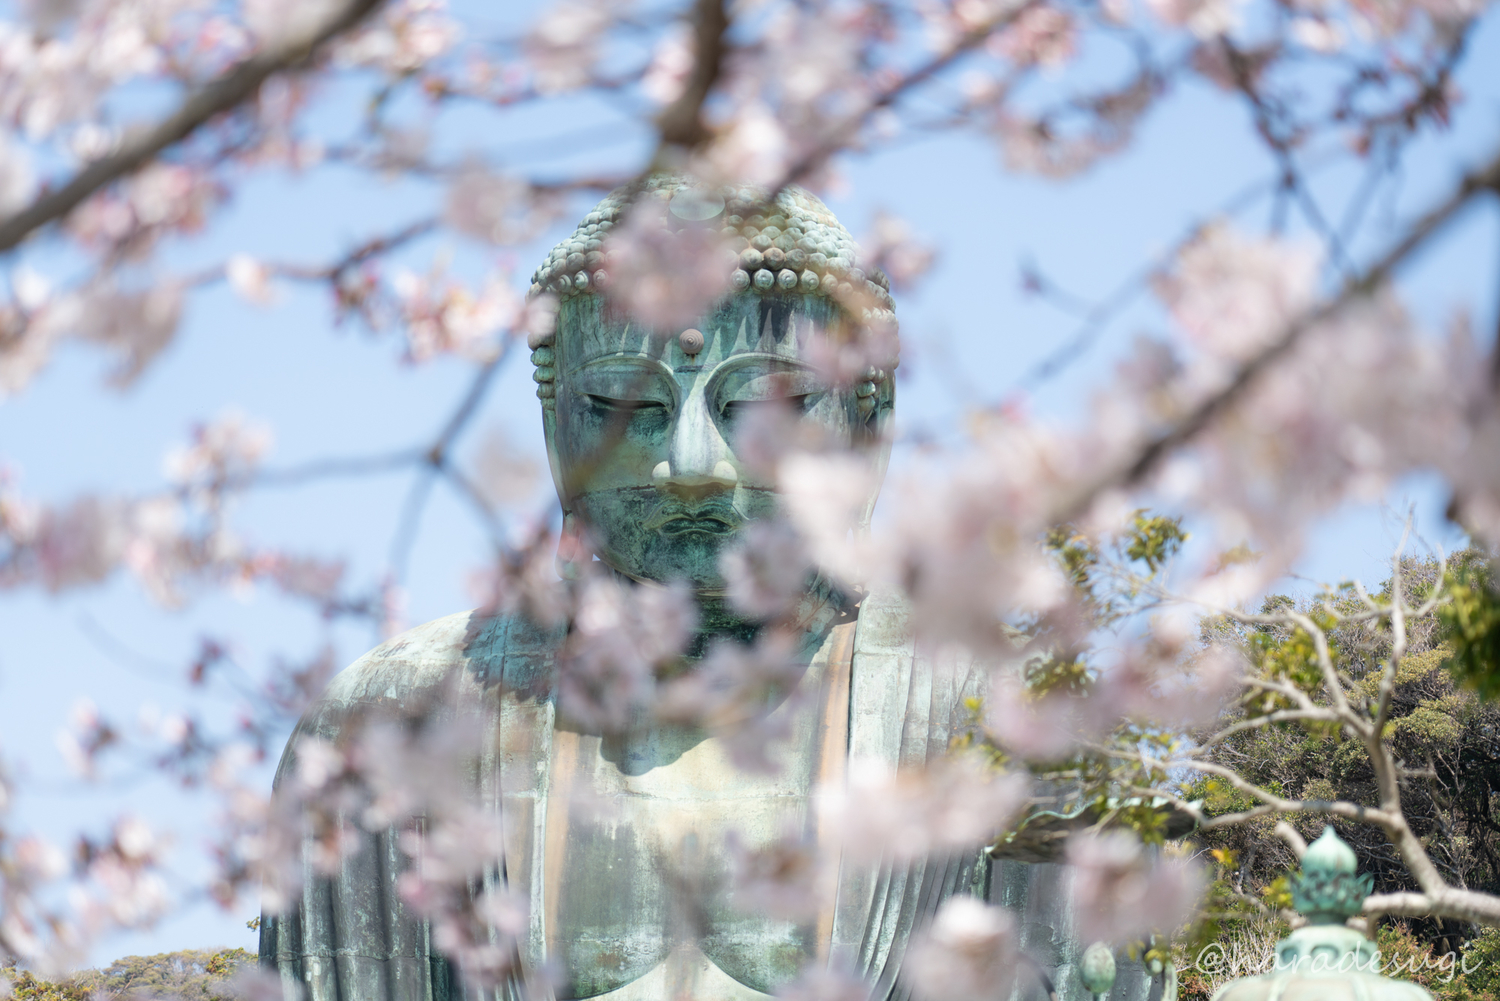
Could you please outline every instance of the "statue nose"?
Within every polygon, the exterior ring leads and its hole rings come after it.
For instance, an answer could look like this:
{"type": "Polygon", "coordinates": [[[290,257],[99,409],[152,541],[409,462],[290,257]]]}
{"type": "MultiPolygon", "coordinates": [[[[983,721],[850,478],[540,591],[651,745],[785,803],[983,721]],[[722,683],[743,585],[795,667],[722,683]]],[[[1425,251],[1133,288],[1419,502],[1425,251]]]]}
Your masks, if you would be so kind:
{"type": "Polygon", "coordinates": [[[653,470],[653,479],[658,487],[682,494],[696,496],[733,489],[738,481],[738,473],[731,459],[730,449],[708,412],[705,402],[699,397],[690,400],[680,413],[672,429],[667,459],[657,464],[653,470]]]}

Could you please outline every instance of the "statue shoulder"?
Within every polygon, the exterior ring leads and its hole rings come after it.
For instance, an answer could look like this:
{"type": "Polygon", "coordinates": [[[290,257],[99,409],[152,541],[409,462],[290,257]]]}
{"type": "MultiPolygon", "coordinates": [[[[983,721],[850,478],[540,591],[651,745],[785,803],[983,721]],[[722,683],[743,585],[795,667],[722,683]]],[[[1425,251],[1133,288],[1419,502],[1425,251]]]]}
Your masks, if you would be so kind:
{"type": "Polygon", "coordinates": [[[464,688],[480,689],[500,685],[531,696],[548,694],[553,658],[565,629],[545,629],[519,616],[493,616],[470,610],[433,620],[397,635],[364,654],[332,678],[322,695],[306,711],[289,740],[280,771],[285,769],[297,740],[310,735],[337,742],[351,719],[373,715],[432,711],[441,713],[449,701],[464,688]]]}

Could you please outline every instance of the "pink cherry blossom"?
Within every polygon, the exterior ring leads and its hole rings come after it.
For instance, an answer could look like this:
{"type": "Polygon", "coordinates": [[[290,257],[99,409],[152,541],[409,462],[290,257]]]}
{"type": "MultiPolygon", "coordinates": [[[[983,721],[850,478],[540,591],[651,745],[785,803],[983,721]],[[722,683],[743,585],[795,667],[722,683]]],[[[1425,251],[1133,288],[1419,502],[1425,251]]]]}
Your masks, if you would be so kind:
{"type": "Polygon", "coordinates": [[[998,773],[975,761],[964,758],[943,759],[923,770],[906,771],[894,775],[874,761],[851,761],[846,787],[821,790],[820,814],[846,852],[856,858],[914,859],[936,852],[966,850],[982,845],[1002,831],[1024,804],[1030,784],[1026,778],[1016,773],[998,773]]]}
{"type": "Polygon", "coordinates": [[[1009,912],[968,896],[955,896],[943,902],[930,926],[912,943],[901,973],[916,997],[936,1001],[1001,1001],[1011,996],[1011,989],[1020,964],[1018,936],[1014,918],[1009,912]]]}
{"type": "Polygon", "coordinates": [[[643,193],[620,226],[611,231],[604,245],[605,269],[611,278],[605,294],[639,322],[661,330],[679,329],[695,320],[728,289],[735,258],[716,226],[711,227],[689,223],[679,228],[668,228],[668,205],[656,194],[671,194],[665,188],[655,193],[643,193]]]}
{"type": "Polygon", "coordinates": [[[1153,857],[1132,832],[1117,830],[1100,834],[1079,832],[1067,843],[1067,859],[1072,868],[1071,894],[1080,940],[1122,944],[1155,933],[1169,934],[1193,914],[1203,890],[1203,875],[1186,859],[1153,857]]]}

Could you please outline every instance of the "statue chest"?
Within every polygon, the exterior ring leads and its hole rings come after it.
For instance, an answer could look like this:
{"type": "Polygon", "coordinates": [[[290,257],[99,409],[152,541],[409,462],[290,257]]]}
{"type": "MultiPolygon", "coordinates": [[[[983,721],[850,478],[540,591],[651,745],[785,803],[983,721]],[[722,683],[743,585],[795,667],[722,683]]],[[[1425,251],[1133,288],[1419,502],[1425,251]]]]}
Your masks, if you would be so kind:
{"type": "Polygon", "coordinates": [[[546,796],[543,903],[548,955],[561,966],[567,985],[559,996],[579,998],[609,993],[652,975],[713,976],[765,993],[794,975],[816,947],[814,925],[771,919],[735,906],[734,885],[737,858],[784,837],[815,833],[814,796],[830,767],[826,716],[847,715],[847,702],[832,706],[824,689],[822,664],[814,661],[795,697],[782,704],[758,733],[775,732],[768,755],[782,767],[772,775],[738,767],[727,736],[680,728],[656,729],[617,739],[557,730],[552,733],[551,778],[546,796]]]}

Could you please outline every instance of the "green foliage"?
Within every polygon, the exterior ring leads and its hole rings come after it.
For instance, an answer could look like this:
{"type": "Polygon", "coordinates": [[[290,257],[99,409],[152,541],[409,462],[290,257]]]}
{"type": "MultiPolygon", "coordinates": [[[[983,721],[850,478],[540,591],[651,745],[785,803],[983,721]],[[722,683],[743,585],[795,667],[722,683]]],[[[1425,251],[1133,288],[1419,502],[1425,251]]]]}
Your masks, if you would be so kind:
{"type": "MultiPolygon", "coordinates": [[[[1401,785],[1402,810],[1447,880],[1473,890],[1500,894],[1500,821],[1493,804],[1500,802],[1500,760],[1492,751],[1494,733],[1500,732],[1500,701],[1486,702],[1445,668],[1458,660],[1456,635],[1435,612],[1408,621],[1408,649],[1393,673],[1385,739],[1408,772],[1401,785]]],[[[1285,722],[1241,730],[1214,747],[1210,760],[1231,768],[1245,780],[1288,798],[1375,805],[1380,796],[1366,747],[1333,725],[1285,722]]],[[[1356,702],[1378,700],[1392,651],[1388,624],[1359,615],[1366,607],[1360,594],[1347,587],[1328,590],[1312,601],[1273,595],[1262,608],[1267,613],[1297,609],[1324,629],[1332,662],[1356,702]],[[1350,617],[1336,621],[1330,610],[1350,617]]],[[[1238,625],[1219,618],[1203,625],[1214,641],[1237,643],[1253,657],[1262,677],[1287,677],[1318,704],[1328,704],[1314,645],[1307,631],[1286,625],[1238,625]]],[[[1261,819],[1196,837],[1203,848],[1230,851],[1238,869],[1228,878],[1245,896],[1275,908],[1287,905],[1276,889],[1281,878],[1297,864],[1283,841],[1274,834],[1274,818],[1261,819]]],[[[1415,889],[1414,881],[1380,830],[1371,825],[1337,820],[1338,834],[1356,850],[1361,871],[1373,874],[1378,894],[1415,889]]],[[[1423,948],[1455,953],[1479,929],[1454,920],[1419,919],[1405,926],[1423,948]]],[[[1184,784],[1184,797],[1200,800],[1210,816],[1241,812],[1254,804],[1220,781],[1201,777],[1184,784]]],[[[1450,582],[1434,560],[1407,560],[1402,567],[1402,590],[1412,602],[1450,582]]],[[[1230,711],[1219,723],[1228,724],[1285,708],[1287,700],[1256,695],[1230,711]]],[[[1454,558],[1455,573],[1488,586],[1475,570],[1484,560],[1467,551],[1454,558]]],[[[1320,833],[1326,818],[1305,815],[1287,819],[1309,841],[1320,833]]],[[[1394,591],[1388,580],[1378,592],[1388,598],[1394,591]]]]}
{"type": "Polygon", "coordinates": [[[1459,679],[1478,692],[1481,698],[1490,699],[1500,692],[1500,598],[1488,567],[1482,564],[1471,564],[1449,573],[1447,583],[1453,600],[1438,609],[1438,616],[1452,651],[1450,668],[1459,679]]]}
{"type": "Polygon", "coordinates": [[[1181,517],[1147,516],[1143,509],[1135,512],[1132,527],[1126,537],[1124,550],[1129,559],[1144,563],[1150,573],[1154,574],[1161,570],[1180,550],[1190,535],[1181,529],[1181,517]]]}
{"type": "Polygon", "coordinates": [[[150,956],[127,956],[100,970],[86,970],[59,981],[46,981],[25,970],[5,967],[0,974],[10,981],[13,1001],[124,1001],[149,998],[164,1001],[229,1001],[228,982],[239,969],[255,963],[255,956],[242,948],[219,950],[188,950],[150,956]]]}
{"type": "MultiPolygon", "coordinates": [[[[1286,678],[1305,692],[1313,693],[1323,682],[1323,673],[1313,637],[1303,628],[1295,628],[1288,633],[1270,630],[1257,631],[1248,637],[1248,651],[1259,668],[1261,676],[1268,679],[1286,678]]],[[[1332,616],[1323,609],[1310,609],[1307,614],[1315,626],[1326,631],[1334,625],[1332,616]]],[[[1268,693],[1262,697],[1261,712],[1268,712],[1289,706],[1284,698],[1268,693]]],[[[1272,614],[1285,608],[1288,600],[1283,596],[1271,596],[1263,605],[1261,614],[1272,614]]],[[[1338,651],[1330,649],[1330,657],[1336,669],[1339,665],[1338,651]]]]}
{"type": "Polygon", "coordinates": [[[1496,929],[1489,929],[1463,946],[1461,952],[1440,953],[1425,942],[1404,922],[1392,921],[1381,926],[1374,935],[1382,960],[1382,975],[1415,983],[1430,991],[1438,1001],[1500,1001],[1500,937],[1496,929]]]}

